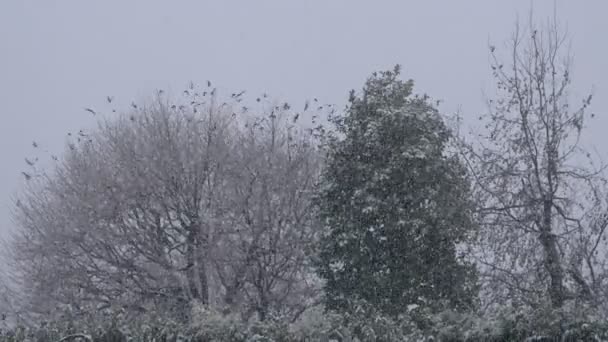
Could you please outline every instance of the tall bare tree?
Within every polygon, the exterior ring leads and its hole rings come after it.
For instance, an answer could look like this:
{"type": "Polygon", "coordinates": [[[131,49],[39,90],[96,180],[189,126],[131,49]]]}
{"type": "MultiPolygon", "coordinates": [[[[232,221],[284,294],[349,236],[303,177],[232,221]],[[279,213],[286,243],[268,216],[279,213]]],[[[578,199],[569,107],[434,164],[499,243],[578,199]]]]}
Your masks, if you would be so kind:
{"type": "Polygon", "coordinates": [[[320,158],[313,135],[304,131],[302,127],[295,123],[285,106],[274,106],[264,111],[265,115],[251,118],[242,129],[236,142],[234,152],[238,165],[229,175],[229,192],[230,220],[224,232],[231,232],[221,244],[233,251],[223,263],[220,257],[216,259],[218,274],[225,288],[225,302],[229,305],[246,305],[263,320],[272,312],[286,314],[294,318],[311,304],[309,299],[314,299],[318,286],[312,277],[313,273],[308,264],[310,251],[315,241],[317,229],[315,209],[311,206],[312,198],[320,169],[320,158]],[[237,296],[242,297],[240,302],[236,301],[237,296]]]}
{"type": "Polygon", "coordinates": [[[24,283],[42,301],[52,299],[79,307],[88,302],[109,306],[118,304],[139,309],[152,298],[171,297],[179,293],[179,300],[195,299],[204,303],[209,302],[207,265],[204,258],[213,235],[214,194],[221,180],[222,168],[228,155],[230,115],[210,99],[208,104],[200,106],[176,107],[161,99],[114,121],[101,122],[97,132],[89,135],[78,144],[69,146],[63,161],[59,163],[52,174],[33,179],[19,202],[16,219],[21,229],[13,246],[16,260],[22,260],[20,268],[25,276],[24,283]],[[176,284],[182,291],[168,290],[176,284]]]}
{"type": "Polygon", "coordinates": [[[604,169],[583,147],[581,140],[591,96],[585,97],[580,106],[571,105],[570,94],[572,57],[569,52],[567,35],[561,31],[555,18],[545,26],[536,27],[531,18],[528,28],[522,28],[518,24],[506,50],[491,46],[491,66],[496,82],[497,98],[488,100],[489,114],[479,118],[485,119],[487,134],[481,134],[465,154],[476,180],[476,191],[481,207],[478,213],[483,226],[479,234],[479,244],[473,248],[473,254],[483,269],[487,280],[486,284],[497,300],[537,305],[546,299],[554,309],[561,307],[568,300],[586,301],[595,303],[606,298],[606,242],[605,233],[608,222],[604,169]],[[499,56],[506,56],[506,61],[502,61],[499,56]]]}
{"type": "Polygon", "coordinates": [[[214,89],[197,90],[190,86],[180,104],[160,95],[148,105],[138,106],[118,118],[102,121],[93,133],[78,135],[78,143],[69,144],[63,157],[52,171],[33,176],[17,202],[15,217],[18,229],[11,246],[16,269],[27,293],[31,310],[44,312],[62,304],[81,311],[117,307],[136,313],[152,309],[173,310],[183,317],[192,303],[252,309],[262,319],[280,307],[293,317],[301,311],[306,298],[312,297],[313,284],[303,282],[311,274],[306,263],[306,250],[312,242],[315,226],[309,200],[319,166],[313,136],[294,123],[288,113],[289,106],[260,107],[261,113],[246,114],[252,110],[240,106],[242,92],[221,103],[214,89]]]}

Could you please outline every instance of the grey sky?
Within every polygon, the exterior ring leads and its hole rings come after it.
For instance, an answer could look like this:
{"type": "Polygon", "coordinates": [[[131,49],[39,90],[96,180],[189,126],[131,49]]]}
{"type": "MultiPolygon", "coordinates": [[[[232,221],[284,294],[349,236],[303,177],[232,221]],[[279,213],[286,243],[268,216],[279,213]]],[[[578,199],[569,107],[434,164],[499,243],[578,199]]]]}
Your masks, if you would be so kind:
{"type": "MultiPolygon", "coordinates": [[[[398,63],[402,64],[404,77],[415,79],[418,91],[443,100],[442,110],[452,111],[460,106],[464,116],[475,117],[483,108],[481,90],[489,85],[488,40],[500,43],[510,35],[517,12],[525,18],[531,1],[336,1],[164,1],[0,0],[0,233],[10,229],[9,209],[10,197],[24,183],[20,171],[25,169],[24,157],[35,157],[32,140],[54,153],[61,153],[66,133],[92,124],[83,107],[104,108],[105,95],[114,95],[123,109],[132,101],[144,98],[157,88],[181,89],[191,80],[202,84],[207,79],[231,91],[245,89],[252,93],[266,92],[281,99],[295,101],[317,96],[322,102],[343,104],[349,89],[360,88],[366,76],[374,70],[389,68],[398,63]]],[[[591,128],[591,139],[601,151],[608,152],[608,139],[603,129],[608,122],[608,49],[606,44],[608,1],[557,1],[560,20],[567,22],[575,54],[575,94],[583,95],[594,85],[595,100],[591,109],[599,115],[591,128]]],[[[552,14],[553,1],[534,1],[536,15],[544,17],[552,14]]]]}

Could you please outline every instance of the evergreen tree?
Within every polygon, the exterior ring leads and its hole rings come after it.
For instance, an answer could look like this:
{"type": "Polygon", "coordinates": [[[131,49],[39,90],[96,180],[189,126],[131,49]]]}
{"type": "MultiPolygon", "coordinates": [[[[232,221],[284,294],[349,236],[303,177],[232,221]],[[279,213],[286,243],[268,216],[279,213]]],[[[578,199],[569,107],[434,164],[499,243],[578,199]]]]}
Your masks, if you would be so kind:
{"type": "Polygon", "coordinates": [[[474,225],[465,169],[456,156],[451,156],[446,152],[451,136],[437,110],[430,104],[427,96],[412,96],[413,82],[399,80],[400,69],[397,65],[393,71],[374,73],[367,81],[360,96],[352,90],[345,115],[331,119],[336,129],[327,142],[327,163],[318,197],[318,203],[325,232],[321,239],[319,255],[319,275],[326,280],[327,309],[345,309],[351,300],[365,300],[388,314],[397,314],[406,310],[408,305],[461,308],[471,305],[475,296],[474,267],[463,262],[457,254],[457,245],[465,240],[474,225]]]}

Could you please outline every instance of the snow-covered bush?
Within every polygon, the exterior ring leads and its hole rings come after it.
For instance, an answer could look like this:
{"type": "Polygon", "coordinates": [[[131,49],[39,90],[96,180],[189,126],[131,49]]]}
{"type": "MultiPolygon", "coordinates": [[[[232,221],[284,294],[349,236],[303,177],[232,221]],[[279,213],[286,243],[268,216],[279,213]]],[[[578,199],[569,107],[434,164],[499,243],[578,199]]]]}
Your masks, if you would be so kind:
{"type": "Polygon", "coordinates": [[[234,314],[224,314],[208,307],[194,305],[190,323],[177,322],[164,318],[162,312],[145,314],[140,317],[126,319],[122,313],[92,315],[85,317],[65,317],[63,321],[49,321],[30,328],[21,327],[0,331],[0,342],[31,342],[58,341],[70,335],[82,337],[71,341],[85,341],[84,335],[92,342],[251,342],[308,342],[337,340],[343,342],[365,342],[369,341],[394,342],[408,341],[421,342],[441,342],[530,341],[608,341],[608,322],[597,309],[587,306],[567,305],[559,310],[552,310],[549,305],[533,308],[524,306],[500,308],[492,312],[478,313],[468,313],[449,311],[434,313],[428,308],[411,306],[398,316],[389,316],[382,314],[365,302],[352,302],[347,312],[340,314],[325,311],[323,307],[315,307],[306,311],[294,322],[283,317],[270,315],[266,321],[253,320],[247,321],[234,314]]]}

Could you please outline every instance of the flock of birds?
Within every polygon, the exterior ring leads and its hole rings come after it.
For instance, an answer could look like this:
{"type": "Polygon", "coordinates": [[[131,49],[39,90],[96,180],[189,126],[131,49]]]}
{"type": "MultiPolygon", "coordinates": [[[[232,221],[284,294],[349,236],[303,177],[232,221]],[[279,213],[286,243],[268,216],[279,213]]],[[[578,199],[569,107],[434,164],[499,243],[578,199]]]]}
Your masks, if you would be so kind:
{"type": "MultiPolygon", "coordinates": [[[[207,80],[207,90],[200,92],[196,92],[194,83],[190,82],[188,89],[183,91],[183,95],[191,100],[190,107],[194,113],[197,113],[197,107],[206,103],[203,101],[197,101],[199,97],[215,96],[217,92],[217,88],[212,88],[212,83],[207,80]]],[[[32,170],[29,172],[23,171],[21,172],[26,181],[28,181],[35,177],[40,176],[35,166],[39,159],[37,157],[32,159],[25,157],[25,163],[32,170]]],[[[78,134],[66,133],[69,138],[75,137],[78,143],[85,141],[92,142],[92,140],[83,130],[79,130],[78,134]]],[[[313,98],[313,102],[316,106],[318,112],[326,108],[331,109],[331,115],[335,112],[334,105],[319,105],[319,99],[313,98]]],[[[232,93],[230,99],[237,103],[243,102],[243,95],[247,92],[243,90],[237,93],[232,93]]],[[[287,103],[272,107],[271,118],[277,110],[289,111],[292,107],[287,103]]],[[[173,110],[185,111],[189,106],[173,104],[169,107],[173,110]]],[[[85,107],[84,111],[91,114],[92,116],[96,116],[101,113],[90,107],[85,107]]],[[[259,103],[268,98],[268,94],[263,93],[261,97],[255,98],[255,102],[259,103]]],[[[306,99],[303,110],[305,112],[311,108],[311,102],[306,99]]],[[[293,123],[297,122],[301,114],[300,112],[295,112],[292,117],[293,123]]],[[[115,100],[114,96],[107,95],[106,100],[107,104],[112,104],[115,100]]],[[[241,106],[241,113],[247,113],[250,108],[246,106],[241,106]]],[[[33,140],[32,145],[34,149],[40,149],[39,143],[33,140]]],[[[69,141],[68,146],[72,151],[76,149],[76,145],[69,141]]],[[[311,115],[313,126],[316,122],[318,115],[311,115]]],[[[57,162],[60,159],[55,155],[49,155],[53,161],[57,162]]],[[[131,102],[131,107],[136,110],[139,108],[135,102],[131,102]]],[[[162,89],[156,92],[159,97],[165,93],[162,89]]],[[[130,118],[133,122],[136,118],[131,114],[130,118]]],[[[228,105],[228,102],[223,102],[221,106],[228,105]]],[[[314,129],[307,129],[312,133],[314,129]]],[[[111,111],[116,113],[116,108],[111,111]]],[[[232,116],[236,116],[235,112],[232,116]]],[[[48,154],[48,151],[43,151],[48,154]]]]}

